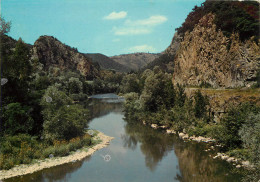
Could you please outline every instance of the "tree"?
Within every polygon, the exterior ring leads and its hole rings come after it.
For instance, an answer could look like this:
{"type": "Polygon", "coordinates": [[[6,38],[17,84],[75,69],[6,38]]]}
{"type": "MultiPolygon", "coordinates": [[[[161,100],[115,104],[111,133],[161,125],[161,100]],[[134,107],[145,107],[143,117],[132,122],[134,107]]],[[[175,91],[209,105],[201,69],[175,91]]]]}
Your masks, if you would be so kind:
{"type": "Polygon", "coordinates": [[[64,92],[60,91],[54,86],[50,86],[46,91],[43,97],[42,96],[41,104],[43,108],[42,112],[44,120],[43,126],[43,130],[44,136],[47,141],[52,142],[55,140],[68,140],[75,137],[82,135],[88,119],[88,110],[84,109],[81,105],[74,105],[71,98],[67,96],[64,92]]]}
{"type": "Polygon", "coordinates": [[[198,118],[203,118],[201,117],[205,116],[206,111],[206,107],[208,104],[207,98],[202,95],[200,90],[196,91],[194,96],[195,104],[194,108],[195,116],[198,118]]]}
{"type": "Polygon", "coordinates": [[[260,166],[260,113],[256,114],[250,113],[245,121],[245,125],[244,123],[239,131],[239,134],[243,142],[243,146],[249,150],[251,154],[251,161],[257,165],[259,168],[260,166]]]}
{"type": "Polygon", "coordinates": [[[6,134],[15,135],[21,133],[29,133],[31,130],[34,122],[32,118],[29,114],[31,108],[27,106],[23,106],[19,103],[11,103],[9,104],[3,108],[3,119],[4,133],[6,134]]]}
{"type": "Polygon", "coordinates": [[[4,85],[2,89],[3,95],[3,103],[19,102],[23,103],[27,102],[28,99],[28,95],[29,83],[32,79],[32,67],[30,61],[30,51],[28,47],[22,40],[23,39],[19,39],[16,44],[14,51],[9,50],[10,54],[3,56],[2,63],[2,77],[7,78],[8,80],[8,84],[4,85]]]}
{"type": "Polygon", "coordinates": [[[4,18],[0,16],[0,34],[1,36],[8,33],[10,30],[11,26],[11,22],[9,21],[10,22],[6,22],[4,18]]]}
{"type": "Polygon", "coordinates": [[[43,125],[44,131],[44,137],[47,141],[62,140],[69,140],[76,137],[81,136],[84,134],[84,129],[86,126],[89,115],[87,110],[82,107],[84,106],[78,105],[65,105],[60,107],[52,117],[45,120],[43,125]]]}
{"type": "Polygon", "coordinates": [[[83,83],[78,79],[80,78],[76,78],[73,77],[69,78],[69,84],[68,82],[69,86],[68,85],[69,89],[69,93],[72,94],[77,94],[82,93],[83,89],[83,83]]]}

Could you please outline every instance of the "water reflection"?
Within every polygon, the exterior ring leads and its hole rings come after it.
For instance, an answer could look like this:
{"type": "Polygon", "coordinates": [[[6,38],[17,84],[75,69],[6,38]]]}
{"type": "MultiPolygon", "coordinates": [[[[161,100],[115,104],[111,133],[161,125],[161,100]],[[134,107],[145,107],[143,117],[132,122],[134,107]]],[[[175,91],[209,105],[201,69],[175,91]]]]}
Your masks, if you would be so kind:
{"type": "Polygon", "coordinates": [[[176,136],[167,134],[162,132],[132,121],[124,122],[122,109],[123,111],[122,103],[118,102],[107,102],[107,99],[103,100],[94,100],[88,107],[90,111],[92,120],[90,126],[94,129],[98,129],[106,134],[115,138],[108,147],[95,152],[93,156],[87,158],[83,161],[63,165],[40,171],[27,176],[13,178],[5,181],[10,181],[14,182],[19,181],[81,181],[136,181],[140,182],[145,181],[153,182],[162,181],[201,182],[225,182],[240,181],[242,177],[233,171],[234,167],[226,162],[218,160],[214,160],[208,156],[210,153],[204,152],[206,144],[191,143],[182,141],[176,136]],[[111,160],[106,163],[101,155],[105,156],[107,154],[111,156],[111,160]]]}
{"type": "Polygon", "coordinates": [[[110,112],[121,113],[122,113],[123,108],[122,107],[122,102],[113,102],[107,103],[108,99],[102,100],[93,99],[87,108],[89,109],[90,113],[90,119],[96,118],[97,117],[101,117],[106,115],[110,113],[110,112]]]}
{"type": "Polygon", "coordinates": [[[171,136],[148,127],[141,124],[133,124],[133,122],[128,122],[125,127],[125,132],[126,134],[121,137],[124,141],[124,146],[130,148],[128,149],[134,150],[139,142],[141,151],[145,156],[145,162],[147,167],[152,171],[156,170],[159,162],[170,152],[174,150],[175,154],[178,158],[179,163],[178,167],[182,173],[176,175],[175,180],[183,182],[210,182],[208,181],[217,182],[222,182],[226,181],[230,182],[234,181],[240,181],[242,176],[239,175],[232,165],[224,161],[216,160],[212,159],[209,155],[214,155],[213,153],[205,152],[205,149],[208,144],[200,143],[195,143],[185,142],[181,140],[176,136],[171,136]]]}
{"type": "Polygon", "coordinates": [[[174,143],[173,137],[169,137],[169,135],[164,135],[161,133],[151,128],[145,126],[141,124],[139,124],[129,123],[125,125],[125,135],[121,136],[124,142],[124,147],[127,147],[133,150],[135,149],[138,142],[140,143],[140,148],[142,152],[145,156],[145,162],[147,167],[152,171],[154,171],[159,162],[163,159],[163,157],[167,155],[168,153],[169,152],[173,150],[173,141],[174,143]]]}

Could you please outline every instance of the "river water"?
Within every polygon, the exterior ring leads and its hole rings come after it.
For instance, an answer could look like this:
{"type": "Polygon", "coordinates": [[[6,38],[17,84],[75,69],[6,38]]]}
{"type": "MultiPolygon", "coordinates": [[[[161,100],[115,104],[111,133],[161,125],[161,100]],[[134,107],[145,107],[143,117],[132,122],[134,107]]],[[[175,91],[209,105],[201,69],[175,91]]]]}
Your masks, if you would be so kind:
{"type": "Polygon", "coordinates": [[[123,104],[124,99],[113,94],[106,94],[92,97],[92,101],[89,106],[92,120],[89,123],[89,128],[99,130],[107,135],[115,137],[109,146],[100,150],[95,152],[92,156],[85,158],[84,160],[47,169],[25,176],[12,178],[4,181],[9,182],[9,181],[42,182],[58,182],[62,181],[73,182],[162,182],[174,181],[193,182],[235,182],[240,181],[242,176],[237,173],[238,171],[235,167],[228,163],[214,158],[208,156],[214,153],[204,151],[208,144],[203,143],[187,142],[182,141],[176,136],[172,135],[168,135],[164,132],[160,131],[135,123],[128,123],[124,121],[123,104]],[[108,160],[104,160],[105,155],[109,155],[108,160]]]}

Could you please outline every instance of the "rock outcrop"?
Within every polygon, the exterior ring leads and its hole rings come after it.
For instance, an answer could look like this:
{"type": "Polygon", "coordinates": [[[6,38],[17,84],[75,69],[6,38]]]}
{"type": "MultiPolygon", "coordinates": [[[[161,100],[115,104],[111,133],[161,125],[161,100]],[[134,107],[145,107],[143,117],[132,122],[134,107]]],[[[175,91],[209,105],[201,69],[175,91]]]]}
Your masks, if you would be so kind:
{"type": "MultiPolygon", "coordinates": [[[[250,87],[256,80],[257,71],[260,67],[260,48],[252,38],[243,42],[239,41],[239,35],[233,33],[229,38],[225,36],[221,30],[216,30],[216,26],[214,23],[214,14],[210,13],[203,17],[191,32],[186,32],[180,45],[177,45],[179,48],[176,54],[174,62],[174,66],[173,83],[176,84],[178,83],[183,85],[198,86],[201,84],[209,84],[215,88],[223,87],[228,88],[241,87],[245,86],[250,87]]],[[[173,52],[177,50],[173,40],[172,46],[170,45],[166,52],[173,52]]]]}
{"type": "Polygon", "coordinates": [[[77,51],[77,50],[66,45],[62,43],[58,40],[55,38],[51,36],[42,36],[36,40],[33,47],[33,53],[34,57],[38,58],[39,62],[44,65],[43,66],[44,70],[48,70],[51,67],[57,67],[61,70],[78,70],[81,74],[87,78],[93,78],[97,76],[98,74],[98,70],[93,65],[91,61],[82,54],[77,51]]]}

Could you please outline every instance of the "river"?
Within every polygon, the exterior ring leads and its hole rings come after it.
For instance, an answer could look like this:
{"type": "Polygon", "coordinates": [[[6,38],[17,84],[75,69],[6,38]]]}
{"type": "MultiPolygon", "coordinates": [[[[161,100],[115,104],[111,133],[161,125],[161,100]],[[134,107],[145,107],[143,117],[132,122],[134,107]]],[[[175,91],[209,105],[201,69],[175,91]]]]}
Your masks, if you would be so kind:
{"type": "Polygon", "coordinates": [[[92,101],[89,106],[91,117],[89,124],[89,128],[98,130],[109,136],[115,137],[109,146],[100,150],[95,152],[92,156],[85,158],[84,160],[47,169],[28,175],[13,178],[3,181],[8,182],[17,182],[21,181],[28,182],[46,182],[50,181],[55,182],[63,181],[72,182],[165,182],[171,181],[194,182],[236,182],[241,180],[242,176],[237,173],[238,169],[225,161],[218,160],[208,156],[213,154],[213,152],[205,152],[206,147],[206,143],[185,142],[174,135],[168,135],[164,132],[156,130],[134,122],[128,123],[124,121],[123,104],[124,99],[113,94],[106,94],[92,97],[92,101]]]}

